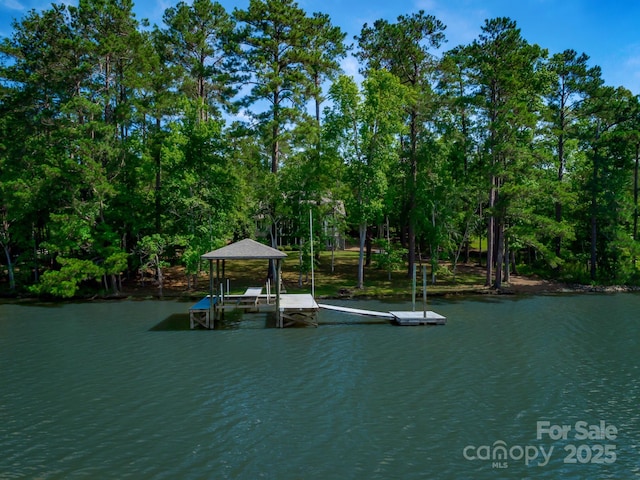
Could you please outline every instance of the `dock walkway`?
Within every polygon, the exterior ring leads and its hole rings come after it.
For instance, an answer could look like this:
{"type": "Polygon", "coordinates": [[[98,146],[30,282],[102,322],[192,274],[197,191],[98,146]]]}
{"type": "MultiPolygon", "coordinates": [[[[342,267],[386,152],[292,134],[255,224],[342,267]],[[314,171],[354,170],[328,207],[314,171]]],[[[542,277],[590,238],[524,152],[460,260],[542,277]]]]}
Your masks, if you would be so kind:
{"type": "Polygon", "coordinates": [[[444,325],[447,318],[433,311],[396,311],[386,312],[352,308],[334,305],[324,304],[319,304],[320,308],[352,314],[392,319],[397,325],[407,326],[412,325],[444,325]]]}
{"type": "Polygon", "coordinates": [[[359,309],[334,305],[324,304],[319,304],[319,307],[325,309],[330,310],[359,315],[376,317],[387,318],[393,318],[392,314],[388,312],[375,311],[371,310],[359,309]]]}

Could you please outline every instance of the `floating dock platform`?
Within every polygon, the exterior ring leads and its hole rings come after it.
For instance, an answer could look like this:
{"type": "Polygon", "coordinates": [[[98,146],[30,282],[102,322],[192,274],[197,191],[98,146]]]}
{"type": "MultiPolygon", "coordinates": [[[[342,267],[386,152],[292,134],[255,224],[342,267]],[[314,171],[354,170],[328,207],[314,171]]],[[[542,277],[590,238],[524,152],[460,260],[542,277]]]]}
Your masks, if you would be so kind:
{"type": "Polygon", "coordinates": [[[388,312],[375,311],[371,310],[359,309],[334,305],[326,304],[319,304],[319,307],[324,309],[336,311],[344,313],[367,316],[392,319],[393,315],[388,312]]]}
{"type": "Polygon", "coordinates": [[[442,325],[446,324],[446,317],[432,311],[394,311],[389,313],[393,315],[395,323],[402,326],[427,325],[442,325]]]}
{"type": "Polygon", "coordinates": [[[300,324],[318,327],[317,317],[317,313],[319,306],[311,294],[281,294],[280,299],[278,320],[280,328],[291,326],[296,324],[300,324]]]}

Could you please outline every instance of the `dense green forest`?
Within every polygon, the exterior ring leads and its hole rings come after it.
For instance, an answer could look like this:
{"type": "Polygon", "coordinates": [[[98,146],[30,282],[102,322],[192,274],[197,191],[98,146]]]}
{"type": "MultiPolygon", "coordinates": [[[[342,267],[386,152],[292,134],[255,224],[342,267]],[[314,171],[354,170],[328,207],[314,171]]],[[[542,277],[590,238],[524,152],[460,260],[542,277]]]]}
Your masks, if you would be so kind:
{"type": "Polygon", "coordinates": [[[309,269],[310,211],[317,250],[349,235],[361,248],[361,261],[353,282],[362,288],[369,241],[379,242],[383,260],[411,272],[418,258],[429,258],[436,274],[439,262],[466,262],[472,248],[485,250],[486,283],[499,289],[516,267],[572,282],[638,284],[638,166],[640,146],[640,102],[628,89],[605,85],[599,67],[590,65],[588,56],[570,49],[555,53],[528,42],[509,18],[488,19],[474,42],[445,51],[446,25],[423,10],[364,26],[351,40],[324,13],[308,13],[292,0],[249,0],[247,8],[230,11],[210,0],[196,0],[168,8],[159,27],[134,18],[131,0],[80,0],[77,7],[60,4],[26,14],[0,43],[0,276],[5,290],[70,297],[84,281],[118,292],[122,276],[152,270],[162,282],[162,268],[171,263],[184,265],[187,276],[199,273],[201,254],[246,236],[299,250],[300,269],[309,269]],[[349,54],[358,60],[362,79],[343,75],[339,64],[349,54]]]}

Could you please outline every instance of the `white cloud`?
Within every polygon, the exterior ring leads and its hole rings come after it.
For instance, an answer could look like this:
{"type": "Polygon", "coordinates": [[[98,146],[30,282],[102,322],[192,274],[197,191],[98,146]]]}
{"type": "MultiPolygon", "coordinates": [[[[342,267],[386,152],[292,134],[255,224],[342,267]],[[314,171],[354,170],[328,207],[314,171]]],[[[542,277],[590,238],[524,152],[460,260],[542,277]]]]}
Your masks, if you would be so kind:
{"type": "Polygon", "coordinates": [[[25,11],[26,9],[25,5],[23,5],[20,1],[16,0],[2,0],[1,4],[3,8],[16,11],[25,11]]]}
{"type": "Polygon", "coordinates": [[[236,120],[248,123],[253,123],[255,119],[254,118],[252,114],[247,110],[246,109],[242,109],[233,117],[235,121],[236,120]]]}
{"type": "Polygon", "coordinates": [[[640,44],[636,44],[629,47],[630,51],[619,72],[621,78],[617,80],[636,95],[640,94],[640,44]]]}
{"type": "Polygon", "coordinates": [[[490,14],[484,8],[478,8],[477,3],[468,1],[457,2],[456,8],[450,8],[446,2],[440,2],[436,0],[415,0],[416,9],[424,10],[426,14],[434,16],[446,25],[445,35],[447,42],[443,47],[447,50],[459,45],[469,44],[478,37],[485,19],[489,18],[490,14]],[[462,9],[460,3],[462,3],[462,9]]]}
{"type": "Polygon", "coordinates": [[[635,45],[630,47],[630,53],[628,57],[624,63],[627,68],[640,69],[640,45],[635,45]]]}
{"type": "Polygon", "coordinates": [[[170,7],[175,6],[177,2],[166,0],[159,0],[152,3],[153,8],[147,8],[140,12],[136,13],[138,20],[145,19],[149,20],[151,25],[157,25],[161,28],[165,27],[162,22],[164,13],[166,9],[170,7]]]}
{"type": "Polygon", "coordinates": [[[358,71],[359,67],[358,60],[351,54],[350,54],[341,61],[341,67],[344,73],[349,76],[356,78],[360,75],[358,71]]]}

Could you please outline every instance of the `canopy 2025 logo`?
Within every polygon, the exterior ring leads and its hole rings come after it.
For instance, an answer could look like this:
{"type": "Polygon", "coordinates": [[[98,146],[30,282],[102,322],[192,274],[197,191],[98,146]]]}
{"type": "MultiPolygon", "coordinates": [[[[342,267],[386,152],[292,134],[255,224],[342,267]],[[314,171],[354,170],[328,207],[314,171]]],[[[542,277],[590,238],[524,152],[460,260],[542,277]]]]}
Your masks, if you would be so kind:
{"type": "MultiPolygon", "coordinates": [[[[548,421],[537,421],[536,426],[536,440],[562,441],[563,462],[569,464],[612,464],[617,460],[616,445],[610,442],[617,440],[618,430],[616,426],[601,420],[596,424],[590,424],[585,421],[578,421],[573,424],[552,424],[548,421]]],[[[493,468],[505,469],[509,467],[509,462],[522,462],[527,466],[532,465],[542,467],[548,465],[556,450],[556,445],[510,445],[503,440],[495,440],[493,444],[479,445],[468,445],[463,448],[463,457],[469,461],[490,461],[493,468]]]]}

